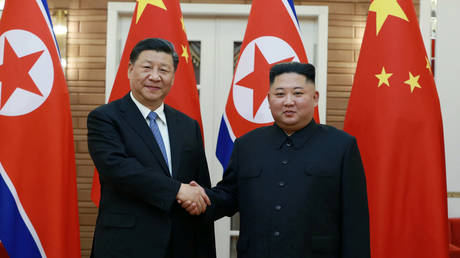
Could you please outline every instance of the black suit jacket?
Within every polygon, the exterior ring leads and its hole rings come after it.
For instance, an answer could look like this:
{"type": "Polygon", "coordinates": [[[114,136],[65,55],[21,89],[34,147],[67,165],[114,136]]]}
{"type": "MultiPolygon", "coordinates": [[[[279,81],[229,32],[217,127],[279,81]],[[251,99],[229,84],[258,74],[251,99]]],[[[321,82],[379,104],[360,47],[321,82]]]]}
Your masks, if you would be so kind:
{"type": "Polygon", "coordinates": [[[215,188],[207,191],[213,204],[206,214],[214,219],[240,212],[240,233],[237,248],[239,258],[339,258],[370,258],[369,223],[365,176],[355,138],[333,127],[316,124],[313,120],[309,125],[288,137],[277,125],[268,126],[257,129],[236,140],[229,165],[224,174],[223,179],[215,188]]]}
{"type": "Polygon", "coordinates": [[[210,181],[200,128],[197,122],[184,114],[166,105],[164,110],[167,121],[171,150],[172,178],[153,135],[137,107],[128,94],[124,98],[99,107],[88,115],[88,148],[100,176],[101,190],[101,198],[94,236],[92,257],[136,257],[163,258],[167,255],[174,258],[193,257],[215,257],[215,248],[213,223],[204,223],[201,217],[188,215],[176,202],[176,197],[181,182],[188,183],[192,180],[209,187],[210,181]]]}

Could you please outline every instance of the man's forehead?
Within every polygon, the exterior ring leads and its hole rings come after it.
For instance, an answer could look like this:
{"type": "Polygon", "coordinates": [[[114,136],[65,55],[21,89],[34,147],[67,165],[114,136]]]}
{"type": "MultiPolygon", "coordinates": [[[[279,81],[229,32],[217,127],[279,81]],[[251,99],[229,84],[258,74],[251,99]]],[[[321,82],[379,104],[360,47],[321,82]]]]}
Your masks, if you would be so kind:
{"type": "Polygon", "coordinates": [[[289,90],[304,89],[308,86],[306,85],[295,85],[291,84],[293,85],[274,85],[272,88],[272,89],[277,90],[289,90]]]}
{"type": "Polygon", "coordinates": [[[312,87],[315,88],[315,84],[313,82],[305,80],[301,80],[297,81],[275,81],[270,87],[270,89],[275,90],[289,90],[304,89],[312,87]]]}
{"type": "MultiPolygon", "coordinates": [[[[161,61],[173,64],[173,58],[171,54],[165,52],[152,50],[143,50],[139,55],[136,61],[142,61],[153,62],[152,56],[154,55],[157,57],[161,56],[161,61]]],[[[159,60],[154,60],[157,61],[159,60]]]]}

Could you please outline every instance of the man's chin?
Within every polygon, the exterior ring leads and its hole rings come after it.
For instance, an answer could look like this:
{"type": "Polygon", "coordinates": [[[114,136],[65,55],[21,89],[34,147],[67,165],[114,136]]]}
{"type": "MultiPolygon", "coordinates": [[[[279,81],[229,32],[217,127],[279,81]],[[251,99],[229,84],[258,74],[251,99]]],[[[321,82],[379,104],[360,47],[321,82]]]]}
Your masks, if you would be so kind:
{"type": "Polygon", "coordinates": [[[281,123],[287,126],[295,126],[296,123],[298,123],[298,119],[297,119],[294,117],[288,117],[284,116],[282,120],[281,122],[280,120],[281,123]]]}

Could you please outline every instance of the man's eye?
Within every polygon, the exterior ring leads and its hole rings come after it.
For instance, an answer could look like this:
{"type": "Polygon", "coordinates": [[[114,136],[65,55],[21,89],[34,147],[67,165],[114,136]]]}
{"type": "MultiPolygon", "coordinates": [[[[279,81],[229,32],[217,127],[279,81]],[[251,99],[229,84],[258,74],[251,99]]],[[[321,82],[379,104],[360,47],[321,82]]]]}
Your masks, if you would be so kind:
{"type": "Polygon", "coordinates": [[[300,96],[304,94],[303,92],[294,92],[295,97],[296,96],[300,96]]]}

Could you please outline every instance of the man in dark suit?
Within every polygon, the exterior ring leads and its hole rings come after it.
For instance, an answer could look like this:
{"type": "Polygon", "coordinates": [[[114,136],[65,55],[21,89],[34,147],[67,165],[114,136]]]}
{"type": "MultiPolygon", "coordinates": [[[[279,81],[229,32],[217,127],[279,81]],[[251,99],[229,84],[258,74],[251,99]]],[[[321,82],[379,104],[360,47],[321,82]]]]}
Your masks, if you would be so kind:
{"type": "Polygon", "coordinates": [[[176,200],[188,201],[197,210],[196,214],[203,212],[209,202],[206,195],[198,188],[185,184],[193,180],[206,187],[210,187],[210,181],[200,128],[197,122],[184,114],[164,104],[164,100],[174,82],[174,74],[178,64],[178,57],[171,43],[163,39],[151,38],[139,42],[132,50],[128,70],[131,92],[121,99],[99,107],[88,115],[88,145],[91,156],[100,175],[101,191],[101,198],[94,236],[92,257],[98,257],[201,258],[215,257],[214,231],[212,222],[204,223],[201,216],[191,216],[178,205],[176,200]]]}
{"type": "MultiPolygon", "coordinates": [[[[270,87],[268,97],[269,104],[275,123],[252,131],[236,140],[229,165],[224,174],[223,179],[215,188],[206,191],[213,204],[206,211],[208,216],[214,219],[240,212],[240,234],[237,247],[238,258],[339,258],[369,258],[370,254],[368,209],[365,177],[359,152],[355,138],[342,131],[330,126],[317,124],[312,117],[318,101],[318,93],[315,89],[315,70],[313,65],[292,62],[275,65],[270,71],[270,87]]],[[[182,205],[189,210],[194,210],[187,208],[187,202],[182,205]]]]}

